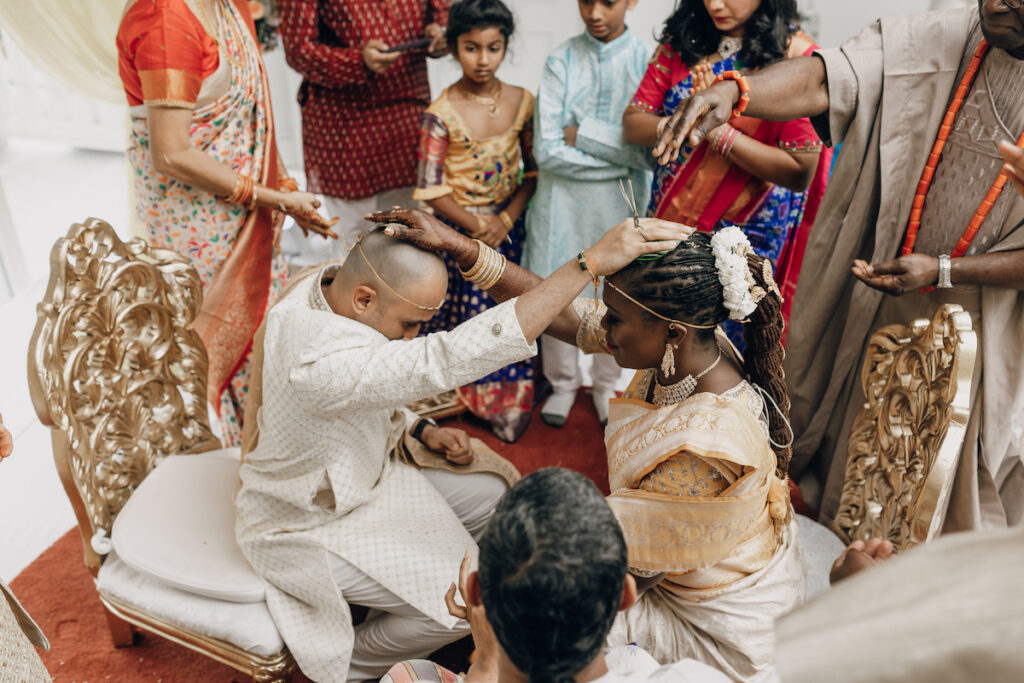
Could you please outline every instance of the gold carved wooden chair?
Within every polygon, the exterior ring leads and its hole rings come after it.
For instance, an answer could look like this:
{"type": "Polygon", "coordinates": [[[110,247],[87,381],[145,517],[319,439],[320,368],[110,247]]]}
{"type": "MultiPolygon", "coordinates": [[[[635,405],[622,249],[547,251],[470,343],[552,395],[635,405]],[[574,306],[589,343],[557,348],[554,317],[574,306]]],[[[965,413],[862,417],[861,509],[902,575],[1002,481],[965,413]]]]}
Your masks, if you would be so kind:
{"type": "Polygon", "coordinates": [[[53,452],[61,480],[76,512],[87,567],[92,573],[117,647],[133,644],[136,629],[156,634],[228,665],[261,681],[282,680],[295,665],[276,629],[264,599],[263,584],[247,564],[234,539],[233,490],[239,466],[238,449],[223,449],[209,427],[205,383],[208,361],[201,341],[191,325],[201,306],[202,292],[197,272],[183,258],[170,251],[150,248],[141,239],[123,243],[107,223],[92,218],[74,226],[52,249],[50,278],[29,349],[29,384],[38,418],[52,429],[53,452]]]}
{"type": "Polygon", "coordinates": [[[946,304],[930,319],[916,319],[908,325],[888,325],[875,332],[870,339],[860,377],[866,401],[851,427],[845,476],[839,509],[832,527],[845,542],[877,536],[890,540],[898,551],[933,538],[941,529],[970,411],[969,404],[977,345],[970,315],[958,305],[946,304]]]}

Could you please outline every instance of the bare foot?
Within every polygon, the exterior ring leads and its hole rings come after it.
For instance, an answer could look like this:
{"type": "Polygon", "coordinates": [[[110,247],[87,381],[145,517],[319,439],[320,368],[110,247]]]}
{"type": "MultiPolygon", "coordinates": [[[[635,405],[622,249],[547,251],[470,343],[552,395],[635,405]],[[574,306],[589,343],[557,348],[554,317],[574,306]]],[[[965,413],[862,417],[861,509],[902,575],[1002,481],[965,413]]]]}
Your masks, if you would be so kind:
{"type": "Polygon", "coordinates": [[[856,540],[849,544],[833,564],[830,574],[830,583],[834,585],[839,581],[863,570],[874,566],[892,557],[893,553],[893,547],[890,541],[879,538],[871,538],[866,543],[861,540],[856,540]]]}

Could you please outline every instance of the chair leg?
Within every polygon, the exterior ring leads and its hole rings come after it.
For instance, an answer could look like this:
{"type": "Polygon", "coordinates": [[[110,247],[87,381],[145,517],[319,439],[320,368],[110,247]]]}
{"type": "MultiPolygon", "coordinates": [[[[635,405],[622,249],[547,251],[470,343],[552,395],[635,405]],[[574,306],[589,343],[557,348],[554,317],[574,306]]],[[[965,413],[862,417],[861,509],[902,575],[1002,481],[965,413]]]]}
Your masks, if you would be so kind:
{"type": "Polygon", "coordinates": [[[129,647],[133,645],[135,641],[135,632],[131,624],[112,613],[109,609],[104,609],[114,646],[118,648],[129,647]]]}

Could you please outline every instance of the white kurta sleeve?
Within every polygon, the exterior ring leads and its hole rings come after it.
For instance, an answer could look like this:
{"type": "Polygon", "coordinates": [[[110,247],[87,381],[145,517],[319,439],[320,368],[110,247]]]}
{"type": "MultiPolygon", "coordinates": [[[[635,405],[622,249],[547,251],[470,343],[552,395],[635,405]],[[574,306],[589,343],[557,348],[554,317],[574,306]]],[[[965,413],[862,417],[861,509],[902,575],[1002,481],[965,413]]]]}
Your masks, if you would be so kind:
{"type": "Polygon", "coordinates": [[[409,340],[382,341],[353,347],[331,348],[330,343],[324,343],[324,352],[289,369],[289,380],[299,397],[309,402],[308,409],[315,414],[328,414],[356,405],[360,408],[393,407],[430,397],[477,380],[509,364],[530,358],[537,353],[537,345],[526,340],[515,313],[515,298],[486,311],[448,332],[440,332],[409,340]]]}

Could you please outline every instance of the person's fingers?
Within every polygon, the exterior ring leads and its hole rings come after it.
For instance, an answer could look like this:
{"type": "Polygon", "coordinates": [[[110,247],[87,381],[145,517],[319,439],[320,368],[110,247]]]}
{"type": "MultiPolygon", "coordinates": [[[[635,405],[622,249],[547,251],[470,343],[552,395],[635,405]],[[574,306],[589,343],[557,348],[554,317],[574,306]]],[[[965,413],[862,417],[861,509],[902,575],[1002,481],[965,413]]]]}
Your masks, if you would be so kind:
{"type": "Polygon", "coordinates": [[[657,240],[644,242],[637,247],[641,255],[668,250],[670,251],[675,249],[679,245],[680,241],[678,240],[657,240]]]}
{"type": "Polygon", "coordinates": [[[1007,140],[1004,140],[999,143],[999,153],[1009,162],[1024,166],[1024,150],[1007,140]]]}
{"type": "Polygon", "coordinates": [[[406,239],[410,233],[409,229],[407,227],[400,224],[395,223],[385,227],[384,232],[385,235],[398,239],[406,239]]]}
{"type": "Polygon", "coordinates": [[[660,157],[665,151],[671,139],[671,132],[676,124],[682,116],[682,111],[678,108],[673,114],[659,122],[658,139],[651,153],[656,157],[660,157]]]}
{"type": "Polygon", "coordinates": [[[445,595],[445,603],[449,613],[452,616],[459,619],[466,619],[468,615],[468,608],[458,604],[455,600],[455,596],[457,588],[455,583],[452,583],[447,591],[445,595]]]}
{"type": "Polygon", "coordinates": [[[891,541],[885,540],[881,545],[876,556],[880,559],[888,559],[892,557],[893,553],[893,545],[891,541]]]}
{"type": "Polygon", "coordinates": [[[472,452],[460,455],[447,455],[446,458],[455,465],[467,465],[473,462],[475,456],[472,452]]]}
{"type": "MultiPolygon", "coordinates": [[[[684,224],[655,218],[646,218],[639,221],[644,234],[648,239],[659,240],[682,240],[687,238],[695,232],[695,228],[684,224]]],[[[630,228],[632,228],[631,220],[630,222],[630,228]]]]}
{"type": "Polygon", "coordinates": [[[864,552],[870,556],[874,557],[882,543],[882,539],[877,537],[873,537],[868,540],[865,544],[863,552],[864,552]]]}
{"type": "Polygon", "coordinates": [[[848,546],[847,550],[863,551],[866,543],[862,540],[858,539],[851,542],[848,546]]]}
{"type": "Polygon", "coordinates": [[[467,550],[460,564],[459,577],[459,590],[464,602],[468,602],[468,578],[470,574],[472,562],[472,552],[467,550]]]}
{"type": "Polygon", "coordinates": [[[906,266],[898,259],[897,259],[869,265],[870,273],[876,276],[885,275],[900,275],[907,272],[906,266]]]}

